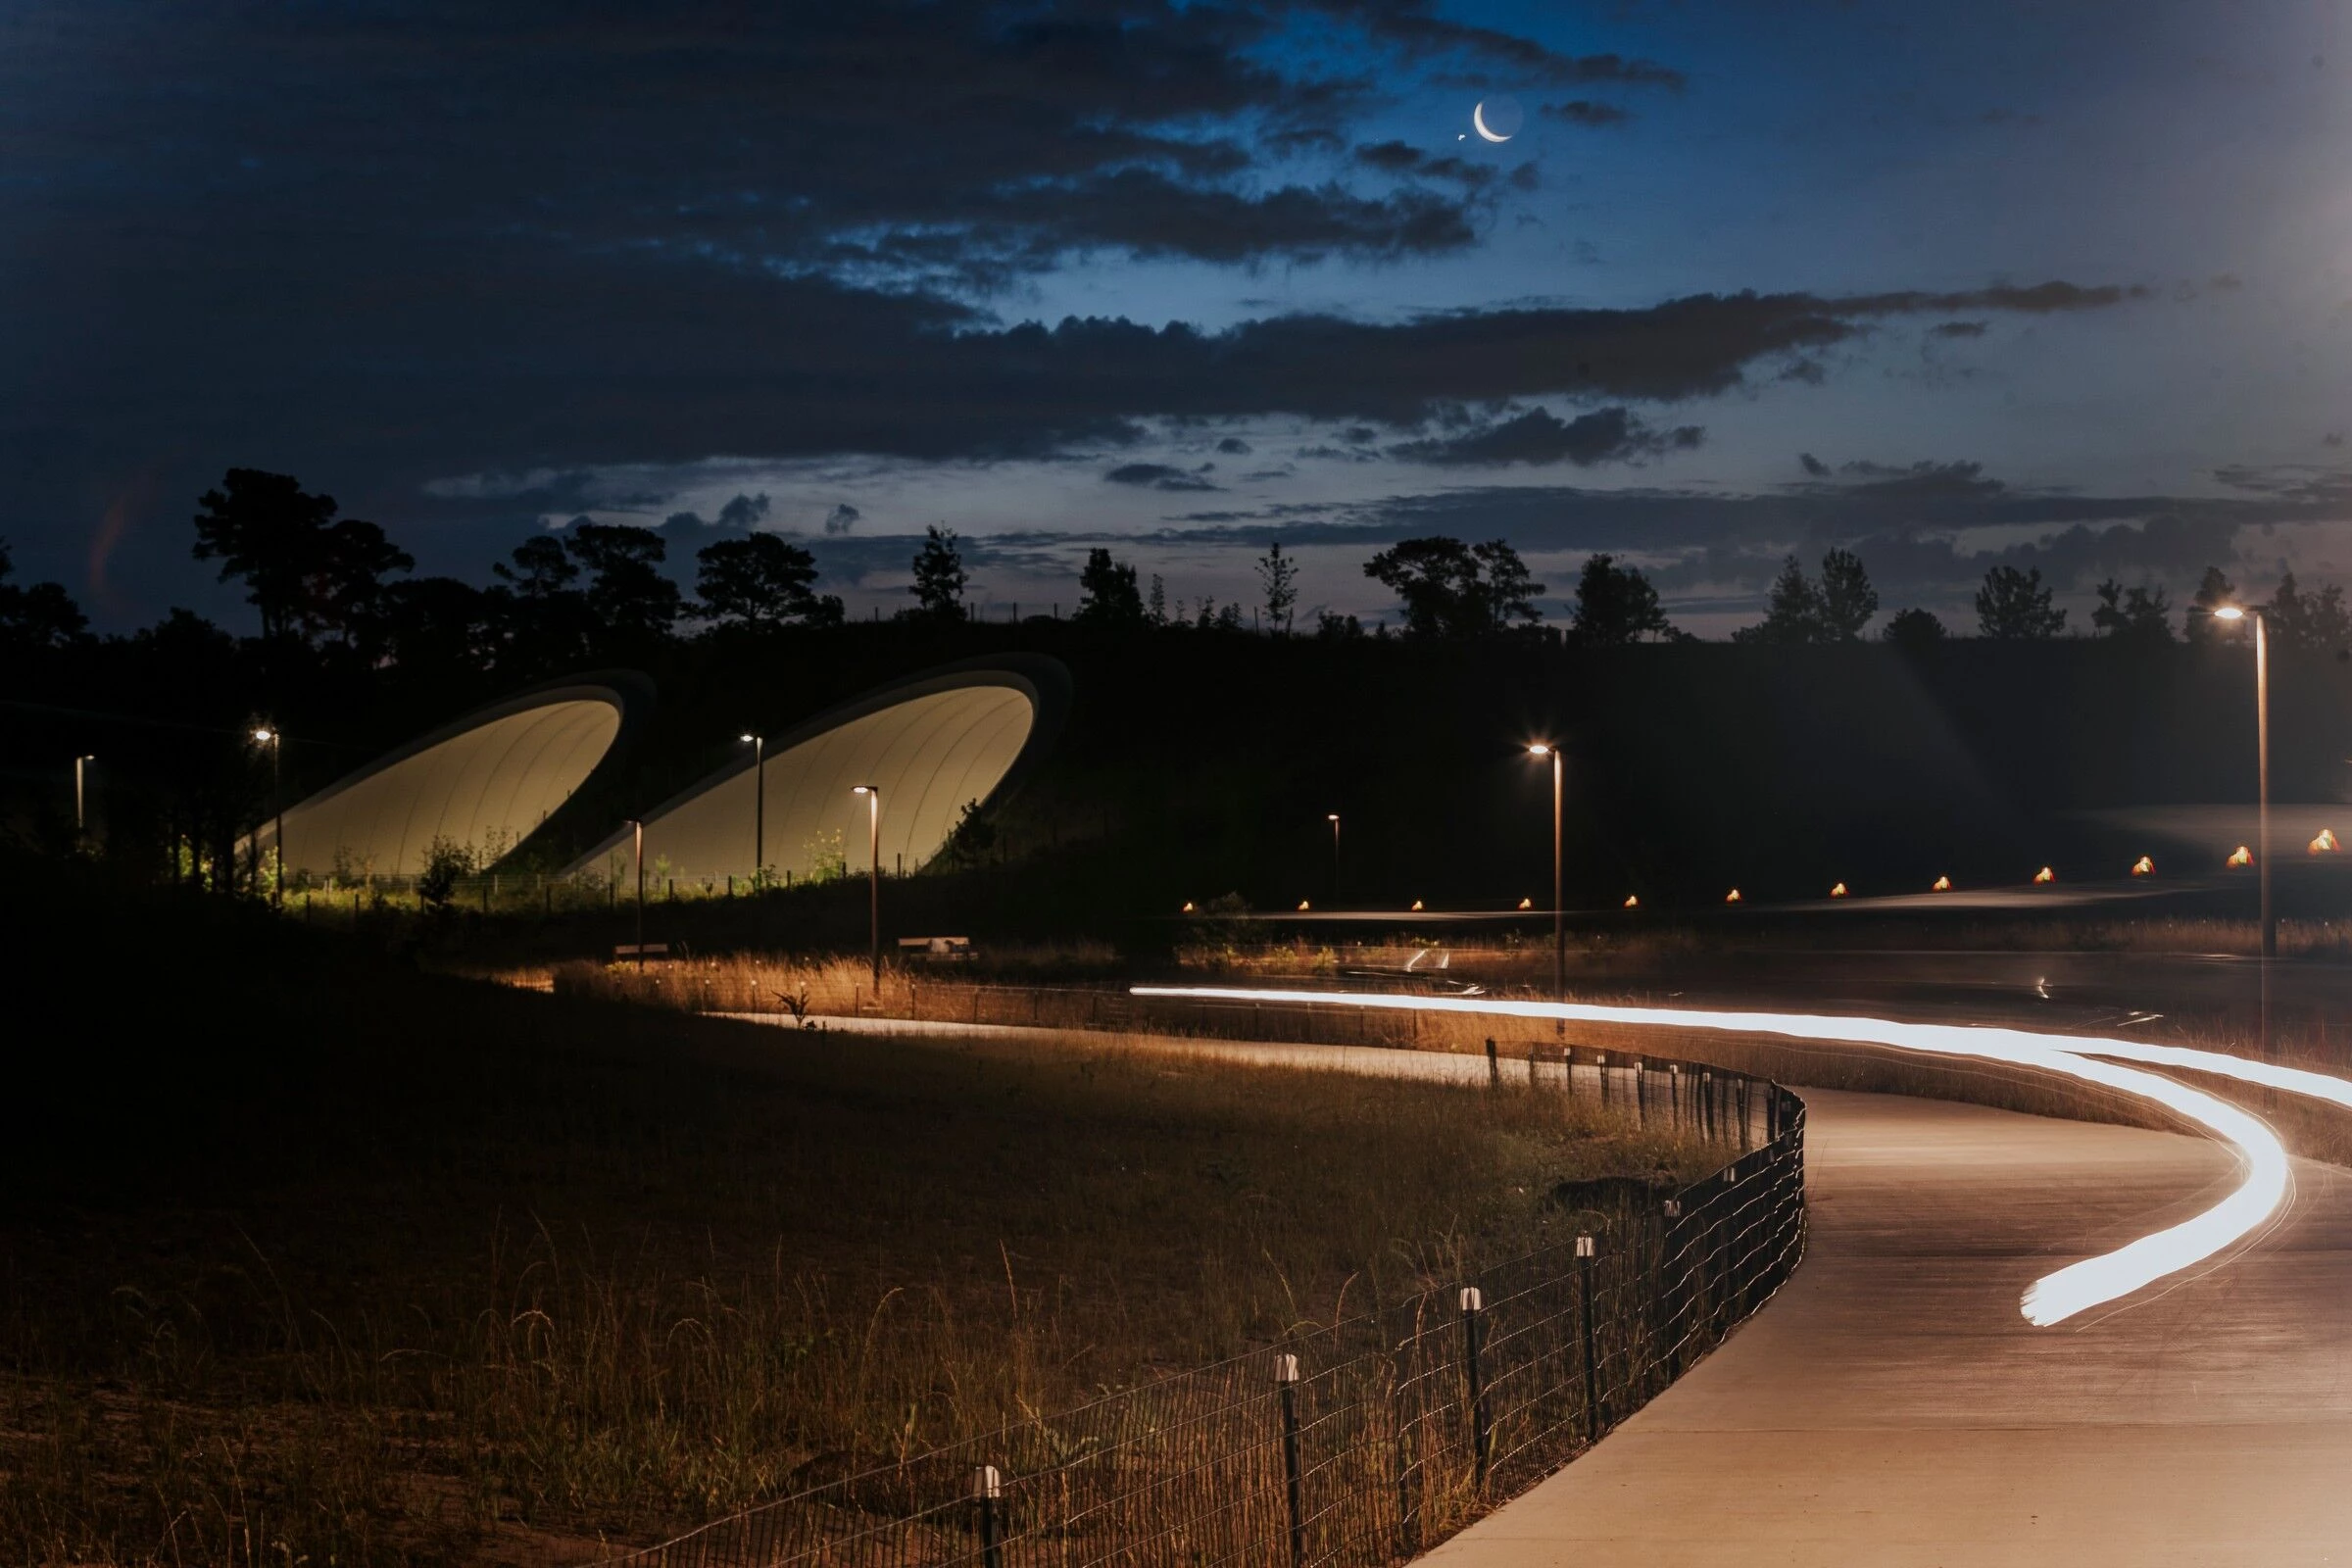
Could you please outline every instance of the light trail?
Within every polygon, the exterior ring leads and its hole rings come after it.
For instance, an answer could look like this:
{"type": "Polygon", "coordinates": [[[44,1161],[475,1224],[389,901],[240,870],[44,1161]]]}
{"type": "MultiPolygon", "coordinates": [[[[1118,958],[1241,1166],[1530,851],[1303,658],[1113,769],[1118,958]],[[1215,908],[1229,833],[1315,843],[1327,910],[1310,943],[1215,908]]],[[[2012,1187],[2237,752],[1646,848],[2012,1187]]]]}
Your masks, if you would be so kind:
{"type": "Polygon", "coordinates": [[[1984,1059],[2054,1072],[2147,1100],[2205,1129],[2234,1150],[2243,1177],[2229,1197],[2191,1218],[2043,1277],[2024,1291],[2019,1309],[2030,1322],[2047,1327],[2194,1266],[2251,1234],[2277,1211],[2289,1190],[2288,1157],[2275,1133],[2258,1118],[2201,1090],[2110,1058],[2217,1072],[2352,1105],[2352,1085],[2318,1075],[2192,1050],[1994,1027],[1908,1023],[1861,1017],[1298,990],[1134,986],[1130,995],[1179,999],[1350,1005],[1379,1010],[1447,1012],[1781,1036],[1807,1041],[1876,1046],[1938,1056],[1984,1059]]]}

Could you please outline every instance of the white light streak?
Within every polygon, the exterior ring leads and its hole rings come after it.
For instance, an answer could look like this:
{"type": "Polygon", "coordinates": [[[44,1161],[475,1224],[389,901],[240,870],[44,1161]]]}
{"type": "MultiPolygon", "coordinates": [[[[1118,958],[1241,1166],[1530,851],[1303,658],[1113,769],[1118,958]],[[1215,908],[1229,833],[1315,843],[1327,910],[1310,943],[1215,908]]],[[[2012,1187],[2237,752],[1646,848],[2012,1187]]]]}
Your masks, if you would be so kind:
{"type": "Polygon", "coordinates": [[[2260,1119],[2202,1091],[2117,1060],[2208,1071],[2352,1105],[2352,1084],[2315,1074],[2181,1048],[1994,1027],[1906,1023],[1876,1018],[1298,990],[1135,986],[1130,994],[1187,999],[1339,1004],[1390,1010],[1450,1012],[1770,1035],[1997,1061],[2063,1074],[2149,1101],[2213,1133],[2235,1152],[2243,1173],[2239,1185],[2219,1203],[2179,1224],[2045,1276],[2024,1291],[2019,1309],[2036,1326],[2052,1325],[2201,1263],[2253,1232],[2278,1208],[2289,1188],[2287,1154],[2274,1132],[2260,1119]]]}

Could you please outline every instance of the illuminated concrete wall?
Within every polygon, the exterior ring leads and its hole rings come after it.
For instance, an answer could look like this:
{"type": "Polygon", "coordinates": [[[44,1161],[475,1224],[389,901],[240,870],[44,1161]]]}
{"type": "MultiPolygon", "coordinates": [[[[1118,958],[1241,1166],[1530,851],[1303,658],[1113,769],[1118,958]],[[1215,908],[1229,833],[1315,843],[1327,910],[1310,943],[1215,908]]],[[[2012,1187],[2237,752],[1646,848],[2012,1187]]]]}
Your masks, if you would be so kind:
{"type": "MultiPolygon", "coordinates": [[[[938,853],[969,806],[986,800],[1014,766],[1039,729],[1041,695],[1033,683],[1010,671],[985,669],[906,683],[771,741],[764,768],[764,858],[771,877],[799,882],[833,869],[861,874],[869,864],[868,805],[852,790],[861,783],[880,787],[880,859],[885,871],[917,870],[938,853]]],[[[646,815],[644,853],[648,878],[695,882],[749,878],[755,870],[756,776],[750,745],[728,767],[646,815]]],[[[626,878],[634,873],[630,833],[625,827],[578,860],[572,868],[626,878]]]]}
{"type": "MultiPolygon", "coordinates": [[[[621,729],[624,703],[618,692],[599,686],[574,686],[514,699],[431,735],[291,807],[284,813],[287,872],[322,875],[341,865],[351,874],[413,875],[422,870],[429,846],[437,836],[486,856],[508,852],[563,805],[604,758],[621,729]]],[[[273,841],[274,823],[265,822],[254,838],[265,860],[273,841]]]]}

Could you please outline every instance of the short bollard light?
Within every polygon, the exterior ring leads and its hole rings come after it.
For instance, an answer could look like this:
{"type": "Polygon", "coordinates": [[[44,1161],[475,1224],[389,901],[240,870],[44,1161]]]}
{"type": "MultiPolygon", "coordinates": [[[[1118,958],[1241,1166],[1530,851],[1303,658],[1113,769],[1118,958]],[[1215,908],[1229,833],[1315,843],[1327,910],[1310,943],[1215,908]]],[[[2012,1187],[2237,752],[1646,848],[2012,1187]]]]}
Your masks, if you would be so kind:
{"type": "Polygon", "coordinates": [[[1575,1240],[1575,1255],[1579,1269],[1589,1444],[1598,1442],[1602,1421],[1597,1379],[1597,1352],[1593,1301],[1593,1263],[1595,1255],[1594,1237],[1580,1234],[1575,1240]]]}
{"type": "Polygon", "coordinates": [[[1478,1287],[1462,1287],[1458,1296],[1464,1335],[1464,1360],[1469,1406],[1471,1415],[1475,1483],[1483,1489],[1487,1479],[1491,1447],[1491,1431],[1481,1357],[1483,1335],[1483,1294],[1478,1287]]]}
{"type": "Polygon", "coordinates": [[[973,1470],[970,1494],[977,1506],[984,1568],[1001,1568],[1000,1522],[999,1516],[1002,1499],[1002,1478],[996,1466],[982,1465],[973,1470]]]}
{"type": "Polygon", "coordinates": [[[1285,1474],[1292,1568],[1299,1568],[1305,1557],[1304,1514],[1297,1395],[1298,1364],[1297,1354],[1284,1352],[1274,1356],[1274,1378],[1277,1385],[1282,1426],[1282,1446],[1285,1474]]]}

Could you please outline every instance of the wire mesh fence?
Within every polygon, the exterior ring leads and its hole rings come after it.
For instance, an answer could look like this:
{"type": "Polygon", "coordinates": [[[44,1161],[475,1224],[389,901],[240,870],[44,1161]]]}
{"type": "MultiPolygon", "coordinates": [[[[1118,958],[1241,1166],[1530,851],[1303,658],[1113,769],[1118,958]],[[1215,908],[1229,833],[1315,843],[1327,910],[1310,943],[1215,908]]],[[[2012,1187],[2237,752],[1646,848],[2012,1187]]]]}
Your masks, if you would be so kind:
{"type": "Polygon", "coordinates": [[[808,1490],[609,1562],[647,1568],[1206,1568],[1244,1562],[1303,1568],[1379,1568],[1405,1560],[1567,1462],[1661,1391],[1769,1298],[1799,1260],[1805,1240],[1802,1102],[1775,1085],[1688,1063],[1617,1061],[1578,1066],[1555,1063],[1570,1086],[1580,1071],[1744,1152],[1707,1179],[1661,1200],[1628,1198],[1591,1233],[1252,1352],[808,1490]]]}

